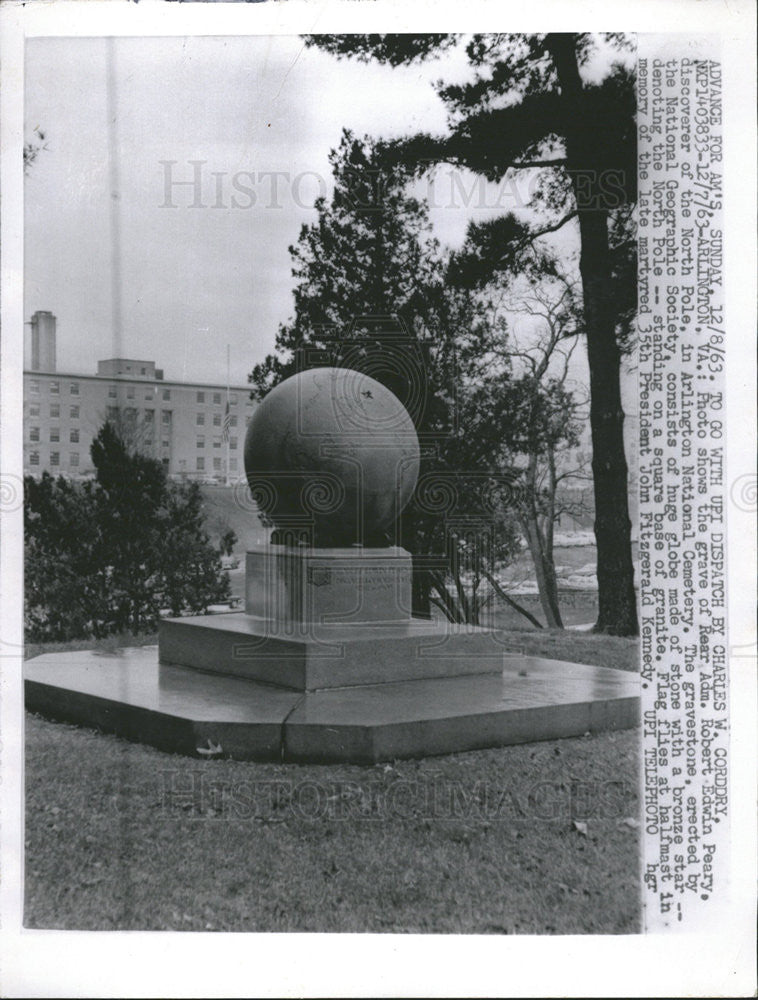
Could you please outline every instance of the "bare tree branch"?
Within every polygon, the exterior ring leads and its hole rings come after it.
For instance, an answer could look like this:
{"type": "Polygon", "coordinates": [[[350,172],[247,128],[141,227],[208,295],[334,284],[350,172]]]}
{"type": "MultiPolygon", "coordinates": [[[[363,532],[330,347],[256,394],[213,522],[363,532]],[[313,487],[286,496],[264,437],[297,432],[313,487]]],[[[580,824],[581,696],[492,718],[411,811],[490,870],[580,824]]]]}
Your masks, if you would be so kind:
{"type": "Polygon", "coordinates": [[[500,598],[530,621],[536,628],[542,629],[545,627],[535,617],[512,598],[505,591],[491,573],[485,569],[484,574],[489,583],[500,598]]]}

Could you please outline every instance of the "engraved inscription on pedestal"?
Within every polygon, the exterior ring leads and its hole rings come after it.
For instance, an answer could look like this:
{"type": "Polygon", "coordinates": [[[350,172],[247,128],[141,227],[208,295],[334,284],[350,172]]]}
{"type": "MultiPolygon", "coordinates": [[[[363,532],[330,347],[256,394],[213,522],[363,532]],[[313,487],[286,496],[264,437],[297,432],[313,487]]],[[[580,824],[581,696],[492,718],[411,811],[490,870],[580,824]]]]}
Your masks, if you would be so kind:
{"type": "Polygon", "coordinates": [[[395,547],[380,549],[311,549],[271,545],[247,552],[245,613],[273,622],[295,626],[372,623],[380,622],[391,623],[409,621],[411,617],[411,557],[405,550],[395,547]]]}

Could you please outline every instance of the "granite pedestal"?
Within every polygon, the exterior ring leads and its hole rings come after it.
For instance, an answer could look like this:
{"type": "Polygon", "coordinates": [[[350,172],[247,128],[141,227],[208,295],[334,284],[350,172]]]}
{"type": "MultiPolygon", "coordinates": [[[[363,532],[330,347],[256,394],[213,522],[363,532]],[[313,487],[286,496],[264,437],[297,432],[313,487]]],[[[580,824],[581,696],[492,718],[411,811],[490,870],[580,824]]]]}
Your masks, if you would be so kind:
{"type": "Polygon", "coordinates": [[[399,547],[367,549],[357,546],[349,548],[293,548],[281,545],[254,547],[246,556],[245,610],[248,615],[280,622],[284,626],[305,629],[312,625],[408,622],[411,618],[411,595],[412,563],[410,554],[399,547]]]}
{"type": "Polygon", "coordinates": [[[214,753],[239,759],[370,763],[395,758],[438,754],[631,727],[638,723],[639,699],[637,677],[623,671],[519,655],[505,633],[491,629],[417,620],[410,614],[410,557],[400,549],[290,549],[273,545],[247,554],[246,612],[162,620],[157,645],[108,654],[89,651],[47,654],[26,663],[26,707],[52,717],[89,725],[170,751],[194,754],[213,748],[214,753]]]}

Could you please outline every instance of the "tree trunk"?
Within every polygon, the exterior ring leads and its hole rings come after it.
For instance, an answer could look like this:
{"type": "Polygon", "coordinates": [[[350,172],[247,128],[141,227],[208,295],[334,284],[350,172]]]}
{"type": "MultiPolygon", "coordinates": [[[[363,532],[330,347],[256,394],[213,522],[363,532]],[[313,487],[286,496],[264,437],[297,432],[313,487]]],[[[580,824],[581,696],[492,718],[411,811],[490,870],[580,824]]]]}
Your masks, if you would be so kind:
{"type": "Polygon", "coordinates": [[[547,599],[553,611],[554,627],[560,628],[564,628],[560,611],[558,595],[557,581],[554,562],[552,557],[547,552],[543,543],[543,570],[545,581],[545,587],[547,599]]]}
{"type": "Polygon", "coordinates": [[[546,41],[557,71],[564,111],[567,162],[576,198],[581,240],[580,269],[582,280],[591,394],[590,419],[592,438],[599,611],[595,631],[618,635],[638,635],[638,625],[628,506],[628,474],[623,441],[623,414],[620,389],[620,354],[616,342],[608,241],[608,219],[597,174],[593,175],[595,131],[596,126],[584,105],[584,93],[577,62],[575,35],[549,34],[546,41]]]}
{"type": "MultiPolygon", "coordinates": [[[[563,628],[558,602],[556,577],[552,554],[552,545],[548,551],[541,529],[537,505],[537,468],[538,456],[535,448],[530,456],[525,476],[525,496],[521,516],[521,525],[528,543],[535,573],[541,605],[549,628],[563,628]]],[[[550,510],[546,518],[550,525],[550,510]]]]}
{"type": "MultiPolygon", "coordinates": [[[[553,541],[554,540],[555,506],[557,487],[557,482],[554,447],[549,442],[547,456],[549,477],[548,482],[547,510],[543,520],[544,529],[539,533],[541,545],[548,598],[554,609],[557,627],[563,628],[559,605],[553,541]]],[[[537,518],[537,528],[539,532],[540,522],[537,518]]]]}
{"type": "Polygon", "coordinates": [[[554,567],[549,566],[545,558],[540,539],[539,528],[535,517],[528,513],[523,516],[522,526],[527,539],[534,567],[540,600],[547,626],[553,628],[563,628],[557,597],[557,588],[554,567]]]}
{"type": "Polygon", "coordinates": [[[596,631],[619,635],[638,635],[638,629],[634,574],[631,550],[631,526],[628,510],[628,472],[624,453],[623,420],[620,391],[620,361],[613,324],[609,319],[603,278],[597,275],[595,263],[608,249],[605,213],[585,213],[585,219],[579,221],[583,232],[581,262],[584,293],[591,394],[590,416],[593,450],[592,467],[593,471],[599,612],[596,631]]]}

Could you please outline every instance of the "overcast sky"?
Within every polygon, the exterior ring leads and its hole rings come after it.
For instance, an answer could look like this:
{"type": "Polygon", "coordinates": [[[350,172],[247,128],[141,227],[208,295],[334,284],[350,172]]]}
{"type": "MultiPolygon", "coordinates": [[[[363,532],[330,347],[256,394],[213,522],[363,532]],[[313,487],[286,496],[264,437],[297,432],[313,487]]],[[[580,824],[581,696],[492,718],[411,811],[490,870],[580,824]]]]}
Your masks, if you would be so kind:
{"type": "MultiPolygon", "coordinates": [[[[306,49],[298,36],[199,36],[170,38],[31,38],[26,45],[26,139],[40,127],[46,142],[26,178],[26,320],[37,310],[50,310],[58,319],[58,370],[95,373],[97,359],[121,356],[154,360],[168,379],[225,382],[229,344],[231,383],[244,384],[253,365],[272,350],[278,326],[293,314],[290,246],[297,240],[302,223],[315,220],[314,199],[331,185],[328,152],[339,144],[342,129],[384,137],[446,131],[446,111],[432,84],[436,80],[461,81],[471,76],[462,41],[442,58],[418,66],[394,68],[335,58],[317,49],[306,49]]],[[[461,245],[468,221],[522,208],[534,173],[524,171],[496,186],[451,168],[442,168],[434,181],[419,181],[419,194],[432,196],[431,216],[437,237],[446,245],[461,245]]],[[[595,77],[606,73],[611,55],[601,47],[585,73],[595,77]]],[[[573,380],[586,383],[586,353],[574,352],[573,380]]],[[[569,250],[577,239],[570,223],[556,238],[569,250]]]]}
{"type": "MultiPolygon", "coordinates": [[[[272,349],[278,323],[288,318],[292,309],[289,245],[297,239],[301,224],[314,218],[313,202],[329,173],[328,152],[338,144],[342,128],[384,136],[445,129],[445,111],[430,81],[463,77],[466,61],[456,54],[427,66],[397,69],[336,59],[286,37],[115,38],[30,39],[27,50],[26,105],[27,138],[37,126],[45,132],[47,147],[34,162],[26,182],[26,316],[45,308],[58,317],[58,369],[94,372],[97,359],[117,355],[154,359],[170,379],[225,380],[227,343],[230,347],[232,382],[244,382],[253,364],[272,349]],[[196,178],[202,182],[201,207],[193,207],[195,188],[170,184],[196,178]],[[109,44],[114,118],[108,122],[109,44]],[[267,172],[284,172],[289,178],[261,177],[267,172]],[[112,211],[110,188],[117,190],[116,212],[112,211]]],[[[450,183],[444,180],[438,183],[436,227],[444,242],[459,243],[474,207],[450,209],[450,183]]]]}

